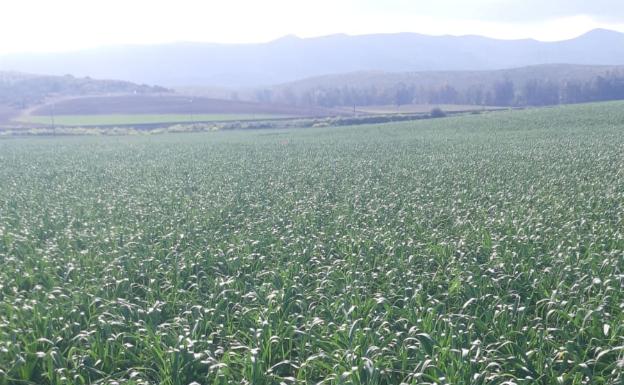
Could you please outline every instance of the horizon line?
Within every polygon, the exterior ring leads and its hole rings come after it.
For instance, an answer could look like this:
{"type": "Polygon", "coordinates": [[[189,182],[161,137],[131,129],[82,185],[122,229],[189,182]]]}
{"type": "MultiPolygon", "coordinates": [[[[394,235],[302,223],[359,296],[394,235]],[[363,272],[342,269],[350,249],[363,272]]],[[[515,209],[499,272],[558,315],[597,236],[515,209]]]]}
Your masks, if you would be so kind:
{"type": "Polygon", "coordinates": [[[501,41],[533,41],[543,43],[554,43],[574,40],[595,32],[605,32],[624,35],[624,31],[607,28],[592,28],[582,33],[569,38],[554,40],[543,40],[529,37],[523,38],[502,38],[490,36],[482,34],[430,34],[412,31],[394,32],[347,33],[341,32],[311,36],[302,36],[292,33],[288,33],[276,38],[257,42],[237,42],[227,43],[211,41],[176,40],[153,43],[115,43],[79,48],[56,50],[43,50],[19,51],[0,53],[0,57],[4,56],[50,54],[75,53],[87,51],[113,49],[127,47],[148,47],[185,44],[194,45],[244,46],[270,44],[285,40],[312,40],[343,36],[346,37],[360,37],[384,35],[417,35],[436,38],[456,38],[475,37],[501,41]]]}

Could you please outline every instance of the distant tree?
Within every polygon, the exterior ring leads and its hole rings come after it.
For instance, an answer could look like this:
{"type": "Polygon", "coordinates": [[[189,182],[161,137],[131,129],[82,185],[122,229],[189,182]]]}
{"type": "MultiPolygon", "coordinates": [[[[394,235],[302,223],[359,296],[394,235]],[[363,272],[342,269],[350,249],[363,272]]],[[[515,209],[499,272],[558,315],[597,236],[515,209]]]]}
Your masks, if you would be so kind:
{"type": "Polygon", "coordinates": [[[446,115],[446,114],[441,108],[437,107],[434,107],[430,112],[430,116],[433,118],[438,118],[445,117],[446,115]]]}
{"type": "Polygon", "coordinates": [[[305,106],[311,106],[315,105],[315,103],[313,95],[313,91],[308,91],[310,90],[303,92],[300,99],[301,99],[301,104],[305,106]]]}
{"type": "Polygon", "coordinates": [[[587,100],[588,96],[584,94],[584,88],[581,82],[575,81],[565,81],[561,88],[561,102],[565,104],[580,103],[587,100]]]}
{"type": "Polygon", "coordinates": [[[494,85],[494,104],[500,106],[510,106],[513,104],[515,97],[515,87],[513,82],[508,79],[504,79],[506,80],[496,82],[494,85]]]}
{"type": "Polygon", "coordinates": [[[470,86],[466,91],[464,95],[463,100],[464,104],[475,105],[481,105],[485,104],[485,92],[483,86],[470,86]]]}
{"type": "Polygon", "coordinates": [[[284,104],[292,105],[296,105],[297,103],[297,98],[292,88],[288,87],[283,89],[281,93],[280,98],[284,104]]]}
{"type": "Polygon", "coordinates": [[[458,97],[458,93],[456,89],[448,84],[444,84],[440,89],[439,92],[439,98],[441,103],[448,104],[453,104],[457,103],[458,97]]]}
{"type": "Polygon", "coordinates": [[[624,98],[624,79],[614,74],[608,74],[605,76],[597,76],[591,81],[590,91],[593,95],[592,100],[600,101],[611,100],[615,100],[624,98]]]}
{"type": "Polygon", "coordinates": [[[546,81],[535,79],[533,79],[526,82],[523,87],[522,98],[525,105],[536,106],[555,105],[560,103],[560,87],[553,82],[546,80],[546,81]]]}
{"type": "Polygon", "coordinates": [[[397,87],[395,94],[394,101],[397,107],[399,107],[402,105],[409,104],[412,102],[413,94],[410,90],[404,83],[400,83],[397,87]]]}
{"type": "Polygon", "coordinates": [[[257,91],[256,90],[255,98],[257,102],[266,103],[268,103],[272,102],[272,91],[268,89],[262,89],[257,91]]]}

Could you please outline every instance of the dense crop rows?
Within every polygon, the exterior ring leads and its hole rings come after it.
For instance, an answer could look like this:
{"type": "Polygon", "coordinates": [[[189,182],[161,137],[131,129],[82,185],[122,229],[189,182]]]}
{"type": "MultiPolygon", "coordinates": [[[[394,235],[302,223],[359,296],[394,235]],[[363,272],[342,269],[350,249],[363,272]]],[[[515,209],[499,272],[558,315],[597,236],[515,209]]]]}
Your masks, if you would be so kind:
{"type": "Polygon", "coordinates": [[[622,103],[548,110],[504,113],[354,128],[213,133],[144,137],[21,139],[0,141],[0,384],[240,384],[621,384],[624,379],[624,112],[622,103]]]}

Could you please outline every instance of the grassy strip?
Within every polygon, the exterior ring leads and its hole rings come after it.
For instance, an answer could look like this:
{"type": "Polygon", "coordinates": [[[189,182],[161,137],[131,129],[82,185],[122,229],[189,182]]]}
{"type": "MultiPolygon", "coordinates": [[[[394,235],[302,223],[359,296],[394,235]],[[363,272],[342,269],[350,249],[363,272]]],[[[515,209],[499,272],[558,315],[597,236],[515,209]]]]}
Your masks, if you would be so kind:
{"type": "Polygon", "coordinates": [[[54,124],[60,126],[102,126],[145,124],[186,123],[199,122],[208,122],[229,121],[252,120],[271,119],[284,118],[289,117],[284,115],[262,114],[199,114],[195,115],[183,114],[161,114],[155,115],[133,114],[111,114],[107,115],[60,115],[55,117],[30,115],[20,117],[16,120],[23,123],[33,123],[37,124],[50,125],[54,124]]]}

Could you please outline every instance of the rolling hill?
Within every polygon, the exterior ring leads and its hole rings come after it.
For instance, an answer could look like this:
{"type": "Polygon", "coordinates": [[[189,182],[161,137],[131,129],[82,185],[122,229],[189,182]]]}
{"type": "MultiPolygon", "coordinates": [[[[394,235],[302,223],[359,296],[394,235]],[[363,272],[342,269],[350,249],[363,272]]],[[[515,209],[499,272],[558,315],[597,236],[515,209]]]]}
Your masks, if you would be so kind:
{"type": "Polygon", "coordinates": [[[16,72],[0,72],[0,105],[8,106],[18,109],[22,109],[42,103],[48,98],[60,98],[72,96],[112,94],[143,94],[164,93],[171,92],[164,87],[141,85],[125,81],[111,80],[97,80],[86,77],[78,78],[71,75],[60,76],[38,75],[16,72]]]}
{"type": "Polygon", "coordinates": [[[179,86],[253,87],[283,83],[321,75],[362,71],[407,72],[424,71],[493,70],[542,64],[567,63],[590,65],[624,65],[624,33],[605,30],[595,30],[574,39],[556,42],[542,42],[534,40],[500,40],[476,36],[432,36],[410,33],[362,35],[358,36],[338,35],[303,39],[292,36],[261,44],[233,44],[183,43],[143,46],[117,46],[65,53],[8,55],[0,56],[0,69],[60,75],[71,73],[75,75],[117,79],[150,84],[159,84],[170,87],[179,86]]]}
{"type": "Polygon", "coordinates": [[[62,76],[37,75],[15,72],[0,72],[0,123],[26,125],[31,123],[44,125],[67,122],[75,122],[81,124],[107,122],[127,122],[131,124],[135,122],[165,122],[264,119],[286,117],[314,117],[341,113],[324,108],[311,106],[301,107],[246,101],[228,100],[175,92],[164,87],[141,85],[125,81],[107,80],[97,80],[90,78],[78,78],[70,75],[62,76]]]}

